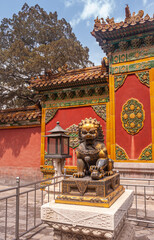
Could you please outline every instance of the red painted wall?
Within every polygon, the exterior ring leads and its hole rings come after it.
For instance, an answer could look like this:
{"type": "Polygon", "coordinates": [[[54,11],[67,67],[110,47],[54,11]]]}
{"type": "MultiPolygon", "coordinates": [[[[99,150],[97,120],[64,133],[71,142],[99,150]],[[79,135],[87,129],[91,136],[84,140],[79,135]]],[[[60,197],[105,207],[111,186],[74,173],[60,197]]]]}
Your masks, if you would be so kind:
{"type": "Polygon", "coordinates": [[[124,83],[122,87],[116,91],[115,96],[115,116],[116,126],[115,124],[116,132],[116,143],[123,148],[124,148],[130,159],[138,159],[139,156],[143,149],[150,144],[152,140],[151,137],[151,122],[150,101],[150,92],[149,88],[142,84],[134,74],[128,76],[124,83]],[[123,104],[130,98],[135,98],[139,100],[143,105],[143,106],[145,113],[144,127],[143,128],[139,133],[133,136],[127,133],[122,126],[121,117],[121,113],[123,104]]]}
{"type": "MultiPolygon", "coordinates": [[[[30,128],[12,129],[0,130],[0,169],[9,169],[14,169],[18,168],[19,170],[23,171],[24,168],[29,170],[30,171],[34,169],[36,169],[40,171],[40,160],[41,138],[41,127],[36,127],[34,128],[30,128]]],[[[11,170],[10,173],[11,175],[11,170]]]]}
{"type": "MultiPolygon", "coordinates": [[[[62,128],[65,129],[69,127],[74,124],[78,125],[80,122],[86,118],[91,118],[89,117],[95,118],[99,121],[102,126],[104,134],[104,139],[106,135],[106,122],[96,114],[92,107],[78,107],[76,108],[67,108],[58,110],[58,111],[53,119],[46,125],[46,134],[48,134],[47,131],[51,130],[52,129],[56,126],[56,122],[59,121],[62,128]]],[[[67,165],[76,165],[76,161],[75,150],[74,151],[71,147],[70,149],[70,154],[73,156],[72,159],[67,159],[66,164],[67,165]]]]}

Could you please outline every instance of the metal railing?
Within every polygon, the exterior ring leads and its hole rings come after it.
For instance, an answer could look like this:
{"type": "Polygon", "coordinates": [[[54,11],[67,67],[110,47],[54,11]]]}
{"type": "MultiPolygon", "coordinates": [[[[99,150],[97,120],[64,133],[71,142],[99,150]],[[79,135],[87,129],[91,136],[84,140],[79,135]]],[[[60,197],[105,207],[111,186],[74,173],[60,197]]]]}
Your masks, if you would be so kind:
{"type": "Polygon", "coordinates": [[[134,191],[134,201],[132,206],[130,210],[128,211],[127,216],[128,220],[147,223],[147,228],[148,226],[148,224],[154,224],[154,179],[150,179],[132,178],[127,178],[121,177],[120,180],[121,180],[121,184],[127,189],[130,189],[134,191]]]}
{"type": "Polygon", "coordinates": [[[58,176],[50,179],[34,182],[20,186],[20,177],[16,177],[16,182],[17,186],[15,187],[0,190],[0,235],[1,239],[12,239],[19,240],[23,236],[41,225],[42,223],[40,216],[40,209],[43,204],[49,202],[50,198],[50,194],[51,192],[54,200],[56,195],[60,192],[61,184],[60,184],[62,180],[63,176],[58,176]],[[45,197],[45,201],[44,200],[45,197]]]}
{"type": "MultiPolygon", "coordinates": [[[[49,202],[51,198],[55,199],[56,195],[61,191],[61,182],[64,176],[58,176],[50,179],[39,181],[24,185],[20,186],[20,180],[17,176],[16,180],[17,186],[15,187],[0,190],[0,228],[1,238],[6,240],[10,239],[14,239],[19,240],[23,236],[28,233],[40,226],[42,223],[40,216],[40,209],[43,204],[49,202]]],[[[154,224],[154,179],[127,178],[121,178],[121,184],[127,189],[134,190],[134,202],[131,208],[127,214],[127,219],[140,222],[144,222],[148,224],[154,224]]],[[[69,178],[69,175],[65,176],[69,178]]]]}

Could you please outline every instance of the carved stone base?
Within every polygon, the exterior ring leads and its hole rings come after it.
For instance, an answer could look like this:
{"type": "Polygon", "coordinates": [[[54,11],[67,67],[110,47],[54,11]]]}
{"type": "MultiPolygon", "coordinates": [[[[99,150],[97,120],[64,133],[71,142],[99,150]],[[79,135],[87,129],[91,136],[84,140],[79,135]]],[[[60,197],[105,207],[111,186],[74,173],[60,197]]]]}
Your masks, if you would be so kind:
{"type": "Polygon", "coordinates": [[[57,230],[54,229],[54,240],[108,240],[135,240],[135,232],[133,226],[129,223],[124,223],[124,224],[121,230],[117,236],[112,234],[113,233],[108,232],[104,233],[104,235],[101,234],[101,231],[96,230],[91,234],[89,229],[84,228],[82,231],[83,232],[77,233],[69,232],[57,230]]]}
{"type": "MultiPolygon", "coordinates": [[[[55,230],[55,240],[91,240],[110,239],[114,239],[123,240],[128,238],[120,238],[121,231],[126,231],[125,222],[126,214],[128,210],[131,206],[133,201],[133,191],[127,189],[110,208],[101,208],[88,206],[61,204],[53,202],[43,205],[41,209],[41,219],[55,230]]],[[[129,237],[129,240],[131,240],[134,238],[129,237]]]]}

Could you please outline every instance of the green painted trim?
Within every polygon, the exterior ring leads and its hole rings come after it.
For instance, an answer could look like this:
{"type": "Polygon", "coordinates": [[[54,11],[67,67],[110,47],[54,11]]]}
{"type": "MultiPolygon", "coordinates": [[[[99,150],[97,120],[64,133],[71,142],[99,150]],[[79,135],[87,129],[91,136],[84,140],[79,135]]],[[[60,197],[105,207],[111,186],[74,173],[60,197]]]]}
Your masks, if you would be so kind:
{"type": "Polygon", "coordinates": [[[130,61],[141,59],[145,58],[152,57],[154,56],[154,47],[150,48],[139,49],[134,51],[133,51],[115,54],[113,54],[111,59],[110,63],[114,64],[130,61]]]}
{"type": "Polygon", "coordinates": [[[105,97],[107,98],[90,99],[84,100],[85,99],[81,100],[71,101],[66,102],[68,101],[63,102],[63,101],[56,103],[58,102],[45,103],[43,104],[43,108],[49,108],[47,107],[57,108],[64,107],[77,106],[92,105],[96,104],[109,102],[109,97],[105,97]]]}
{"type": "Polygon", "coordinates": [[[150,69],[154,67],[154,60],[149,61],[145,62],[144,62],[132,64],[119,66],[116,67],[112,67],[110,68],[111,74],[117,74],[127,72],[125,73],[129,72],[143,70],[150,69]]]}

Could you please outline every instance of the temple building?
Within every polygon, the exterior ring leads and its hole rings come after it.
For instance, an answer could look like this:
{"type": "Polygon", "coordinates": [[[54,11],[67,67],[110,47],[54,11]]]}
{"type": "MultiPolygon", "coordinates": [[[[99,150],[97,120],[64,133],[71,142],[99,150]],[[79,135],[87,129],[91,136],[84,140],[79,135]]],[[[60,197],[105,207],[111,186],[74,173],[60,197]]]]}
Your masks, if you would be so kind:
{"type": "Polygon", "coordinates": [[[70,135],[70,153],[73,157],[66,160],[66,166],[67,172],[73,174],[76,170],[76,160],[75,149],[79,145],[78,130],[77,125],[86,118],[96,118],[100,123],[102,127],[109,157],[114,161],[114,167],[124,176],[154,178],[154,44],[154,17],[150,18],[148,14],[144,15],[142,10],[135,14],[131,14],[128,5],[125,10],[125,19],[119,23],[114,23],[114,18],[100,19],[95,20],[94,28],[91,34],[94,36],[107,57],[103,59],[101,65],[82,69],[68,70],[66,65],[56,74],[52,74],[49,70],[45,75],[41,75],[31,80],[30,87],[40,93],[42,96],[41,106],[33,106],[21,109],[7,110],[0,111],[0,175],[14,177],[18,175],[26,179],[27,178],[35,179],[40,178],[42,171],[44,178],[51,177],[54,172],[52,160],[45,158],[47,144],[44,136],[50,130],[56,126],[56,122],[59,121],[62,128],[66,130],[68,135],[70,135]]]}

